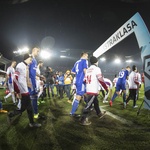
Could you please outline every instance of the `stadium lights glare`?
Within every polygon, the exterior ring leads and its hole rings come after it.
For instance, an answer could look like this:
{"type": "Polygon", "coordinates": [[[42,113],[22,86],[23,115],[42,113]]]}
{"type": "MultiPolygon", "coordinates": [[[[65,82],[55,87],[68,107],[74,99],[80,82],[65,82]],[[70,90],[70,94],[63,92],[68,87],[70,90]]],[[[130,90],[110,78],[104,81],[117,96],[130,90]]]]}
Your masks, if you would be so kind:
{"type": "Polygon", "coordinates": [[[29,48],[25,47],[21,49],[16,50],[18,51],[13,51],[14,54],[20,54],[18,55],[24,54],[28,52],[29,52],[29,48]]]}
{"type": "Polygon", "coordinates": [[[99,59],[102,61],[105,61],[106,59],[107,58],[103,57],[99,59]]]}
{"type": "Polygon", "coordinates": [[[127,62],[128,63],[134,62],[130,59],[125,61],[127,62]]]}
{"type": "Polygon", "coordinates": [[[62,55],[61,54],[60,58],[66,58],[66,56],[62,55]]]}
{"type": "Polygon", "coordinates": [[[65,50],[61,50],[60,52],[64,53],[68,51],[65,50]]]}
{"type": "Polygon", "coordinates": [[[40,57],[42,57],[43,59],[47,59],[52,55],[50,53],[44,50],[43,49],[40,53],[40,57]]]}
{"type": "Polygon", "coordinates": [[[114,62],[117,64],[118,64],[122,61],[118,58],[116,58],[114,62]]]}

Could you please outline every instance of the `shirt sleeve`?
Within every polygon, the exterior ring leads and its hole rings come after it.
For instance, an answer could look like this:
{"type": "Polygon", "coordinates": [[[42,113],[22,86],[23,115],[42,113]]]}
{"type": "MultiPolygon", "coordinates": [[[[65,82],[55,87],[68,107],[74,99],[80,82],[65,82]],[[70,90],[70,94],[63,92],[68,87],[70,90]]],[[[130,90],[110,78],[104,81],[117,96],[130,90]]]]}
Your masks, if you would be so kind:
{"type": "Polygon", "coordinates": [[[99,69],[98,67],[96,75],[98,79],[99,82],[106,91],[108,89],[106,83],[104,81],[100,67],[99,69]]]}

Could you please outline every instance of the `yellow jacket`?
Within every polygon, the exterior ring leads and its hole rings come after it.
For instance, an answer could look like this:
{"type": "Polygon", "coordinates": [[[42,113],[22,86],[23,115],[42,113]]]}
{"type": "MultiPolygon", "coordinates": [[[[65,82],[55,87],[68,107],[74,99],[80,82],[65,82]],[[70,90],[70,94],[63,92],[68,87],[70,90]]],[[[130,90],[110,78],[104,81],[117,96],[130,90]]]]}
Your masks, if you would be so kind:
{"type": "Polygon", "coordinates": [[[70,84],[71,84],[73,79],[72,75],[70,74],[65,74],[64,77],[64,84],[67,84],[65,85],[70,84]]]}

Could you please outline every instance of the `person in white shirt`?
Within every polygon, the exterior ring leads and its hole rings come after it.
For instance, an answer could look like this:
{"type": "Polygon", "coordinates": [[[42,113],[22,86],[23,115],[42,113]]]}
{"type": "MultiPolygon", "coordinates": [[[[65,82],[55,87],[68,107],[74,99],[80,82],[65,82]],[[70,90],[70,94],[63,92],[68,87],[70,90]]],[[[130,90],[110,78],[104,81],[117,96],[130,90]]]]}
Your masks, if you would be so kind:
{"type": "Polygon", "coordinates": [[[139,96],[139,89],[141,88],[142,80],[141,74],[140,74],[138,70],[137,71],[137,76],[139,84],[137,89],[136,100],[138,100],[139,96]]]}
{"type": "MultiPolygon", "coordinates": [[[[40,70],[42,66],[43,68],[43,61],[39,60],[38,63],[36,71],[37,76],[36,77],[36,82],[37,86],[36,84],[38,93],[38,100],[39,98],[43,92],[43,87],[44,83],[42,79],[43,78],[44,80],[44,76],[42,74],[41,76],[41,71],[40,70]]],[[[41,103],[44,103],[44,100],[42,100],[41,103]]]]}
{"type": "Polygon", "coordinates": [[[118,78],[117,74],[115,74],[115,78],[113,80],[113,85],[116,89],[116,85],[118,78]]]}
{"type": "Polygon", "coordinates": [[[105,94],[104,100],[103,98],[103,103],[108,103],[107,98],[108,100],[108,96],[112,97],[112,91],[113,85],[111,80],[107,78],[103,78],[104,81],[107,86],[108,90],[108,92],[109,93],[105,94]]]}
{"type": "Polygon", "coordinates": [[[16,72],[18,72],[18,77],[17,75],[15,79],[14,77],[14,81],[16,85],[17,85],[15,89],[16,89],[16,92],[20,95],[21,99],[21,109],[18,110],[18,109],[8,113],[8,121],[10,125],[13,121],[13,117],[17,115],[21,115],[25,110],[27,110],[29,121],[29,126],[32,127],[40,127],[41,125],[42,124],[35,123],[33,117],[33,110],[31,102],[30,95],[28,90],[29,89],[27,88],[32,86],[29,78],[29,65],[32,61],[32,56],[29,54],[25,54],[24,57],[24,61],[19,63],[16,67],[16,72]]]}
{"type": "Polygon", "coordinates": [[[6,77],[4,86],[6,86],[6,83],[8,83],[8,86],[10,93],[4,97],[5,101],[7,101],[7,98],[10,96],[12,96],[12,100],[15,106],[16,104],[16,99],[15,101],[16,97],[15,99],[14,87],[13,82],[13,78],[15,71],[15,69],[14,69],[16,65],[16,61],[12,61],[11,66],[10,65],[7,69],[7,74],[6,72],[7,76],[6,77]]]}
{"type": "Polygon", "coordinates": [[[71,103],[72,103],[72,106],[76,97],[76,85],[75,84],[76,80],[76,76],[75,78],[74,76],[73,81],[71,89],[72,87],[72,91],[68,101],[66,102],[71,103]],[[73,101],[71,101],[71,100],[73,96],[73,101]]]}
{"type": "Polygon", "coordinates": [[[126,103],[128,103],[130,99],[133,99],[133,108],[137,108],[138,106],[136,104],[136,96],[139,83],[137,73],[137,68],[134,64],[132,67],[132,71],[129,75],[129,80],[128,78],[129,83],[128,81],[129,85],[129,95],[127,99],[126,98],[126,103]]]}
{"type": "Polygon", "coordinates": [[[98,61],[96,57],[92,56],[91,58],[90,56],[90,61],[91,65],[86,71],[85,76],[86,88],[87,102],[85,107],[83,111],[83,113],[81,119],[81,125],[90,125],[91,123],[92,122],[88,121],[88,116],[90,111],[90,107],[93,103],[94,105],[94,106],[96,113],[97,114],[99,118],[101,118],[105,115],[106,111],[102,112],[101,111],[99,106],[98,97],[97,99],[99,92],[99,83],[101,84],[106,91],[106,93],[108,93],[108,89],[103,79],[102,73],[100,68],[98,66],[98,61]]]}

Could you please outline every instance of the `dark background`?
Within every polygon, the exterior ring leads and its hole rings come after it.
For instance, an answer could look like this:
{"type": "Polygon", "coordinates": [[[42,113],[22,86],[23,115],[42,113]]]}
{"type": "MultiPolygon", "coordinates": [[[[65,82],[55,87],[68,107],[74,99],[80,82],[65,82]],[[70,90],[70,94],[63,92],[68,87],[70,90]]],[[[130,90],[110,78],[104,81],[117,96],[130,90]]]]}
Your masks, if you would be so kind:
{"type": "MultiPolygon", "coordinates": [[[[21,62],[21,56],[17,57],[12,52],[27,45],[30,49],[36,45],[42,47],[41,43],[45,43],[49,50],[53,55],[49,60],[44,60],[46,65],[52,66],[55,70],[56,69],[71,68],[76,60],[80,58],[80,53],[83,51],[87,51],[91,54],[102,44],[121,26],[133,16],[137,12],[139,12],[143,19],[148,29],[150,28],[150,21],[149,17],[150,11],[150,0],[90,0],[86,1],[80,0],[81,1],[59,0],[1,0],[0,5],[0,51],[3,55],[5,57],[9,59],[16,59],[21,62]],[[64,59],[59,58],[60,55],[65,55],[68,57],[64,59]],[[65,50],[67,52],[61,52],[65,50]]],[[[140,71],[142,71],[142,63],[140,57],[140,51],[138,47],[136,39],[134,34],[128,37],[117,45],[104,54],[107,60],[99,64],[105,74],[113,74],[117,72],[121,68],[126,66],[125,59],[130,56],[134,60],[134,64],[138,66],[140,71]],[[123,64],[115,66],[112,62],[115,57],[121,57],[123,64]]]]}

